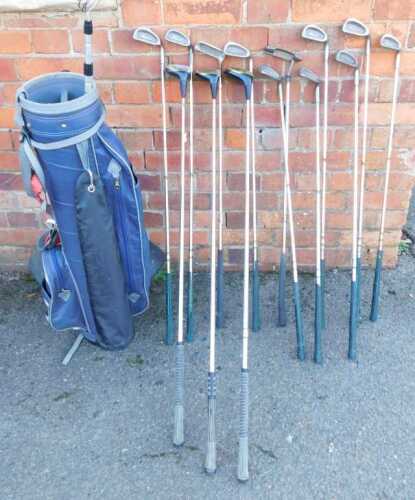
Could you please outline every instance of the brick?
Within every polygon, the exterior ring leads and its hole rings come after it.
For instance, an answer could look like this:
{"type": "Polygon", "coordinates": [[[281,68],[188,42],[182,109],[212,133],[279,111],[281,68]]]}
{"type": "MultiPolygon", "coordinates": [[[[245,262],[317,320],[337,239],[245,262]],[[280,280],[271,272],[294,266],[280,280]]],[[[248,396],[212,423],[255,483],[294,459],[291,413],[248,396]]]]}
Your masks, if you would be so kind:
{"type": "Polygon", "coordinates": [[[134,30],[115,30],[111,32],[112,48],[112,53],[125,53],[129,54],[134,53],[144,53],[148,54],[150,53],[159,54],[160,48],[156,46],[152,46],[144,43],[139,42],[133,39],[134,30]]]}
{"type": "Polygon", "coordinates": [[[152,132],[148,131],[134,130],[128,130],[118,129],[117,134],[120,139],[123,143],[127,150],[131,151],[132,150],[153,149],[153,137],[152,132]]]}
{"type": "Polygon", "coordinates": [[[5,271],[10,271],[27,272],[27,263],[31,253],[31,248],[18,247],[14,246],[15,247],[0,247],[0,268],[5,271]]]}
{"type": "MultiPolygon", "coordinates": [[[[18,190],[22,188],[22,181],[20,175],[13,174],[11,173],[7,173],[1,172],[2,169],[0,168],[0,187],[0,191],[4,192],[5,191],[13,191],[18,190]]],[[[3,193],[0,195],[2,196],[5,194],[3,193]]]]}
{"type": "Polygon", "coordinates": [[[0,150],[10,150],[13,148],[12,137],[10,131],[0,131],[0,150]]]}
{"type": "Polygon", "coordinates": [[[145,212],[144,215],[144,223],[147,229],[148,228],[152,228],[163,227],[163,218],[162,214],[154,212],[145,212]]]}
{"type": "Polygon", "coordinates": [[[160,175],[156,175],[152,174],[154,175],[139,175],[137,176],[140,183],[141,189],[145,190],[146,191],[160,191],[161,184],[160,183],[160,175]]]}
{"type": "MultiPolygon", "coordinates": [[[[241,27],[237,27],[232,29],[230,35],[232,40],[245,46],[249,48],[252,52],[258,51],[262,51],[268,42],[268,29],[263,27],[258,27],[245,26],[241,27]]],[[[256,60],[257,63],[257,57],[256,60]]]]}
{"type": "Polygon", "coordinates": [[[133,56],[129,57],[125,56],[107,57],[97,57],[94,64],[95,74],[98,79],[117,80],[142,80],[155,79],[159,78],[160,70],[160,62],[158,56],[145,56],[140,56],[142,57],[133,56]]]}
{"type": "MultiPolygon", "coordinates": [[[[180,89],[177,81],[169,80],[165,80],[166,102],[170,103],[174,102],[175,103],[179,103],[181,98],[180,95],[180,89]]],[[[151,86],[152,90],[152,96],[153,102],[159,103],[161,104],[161,81],[154,81],[151,86]]]]}
{"type": "Polygon", "coordinates": [[[412,52],[402,52],[401,59],[400,74],[403,76],[413,77],[415,64],[415,51],[410,51],[412,52]]]}
{"type": "Polygon", "coordinates": [[[274,173],[270,174],[262,175],[261,180],[261,187],[263,191],[270,191],[274,192],[278,190],[283,190],[284,182],[284,173],[274,173]]]}
{"type": "Polygon", "coordinates": [[[17,152],[0,151],[0,171],[6,171],[10,172],[19,170],[19,160],[17,152]]]}
{"type": "MultiPolygon", "coordinates": [[[[104,29],[96,29],[95,30],[96,26],[94,26],[93,38],[92,41],[93,47],[93,51],[94,55],[97,54],[109,53],[110,49],[108,37],[108,28],[104,29]]],[[[84,39],[83,30],[72,30],[72,43],[74,52],[83,54],[84,50],[84,39]]]]}
{"type": "Polygon", "coordinates": [[[4,108],[4,106],[1,110],[0,115],[0,127],[3,128],[12,128],[15,124],[15,109],[13,108],[4,108]]]}
{"type": "Polygon", "coordinates": [[[4,31],[0,32],[0,54],[20,54],[27,53],[31,52],[31,46],[30,33],[26,31],[17,31],[4,31]]]}
{"type": "MultiPolygon", "coordinates": [[[[181,144],[181,135],[180,131],[176,130],[169,130],[167,133],[167,145],[168,151],[176,150],[174,151],[180,150],[181,144]]],[[[163,150],[163,132],[160,130],[156,130],[154,133],[154,142],[156,150],[163,150]]]]}
{"type": "Polygon", "coordinates": [[[274,211],[257,211],[257,222],[258,226],[261,226],[265,228],[271,229],[281,227],[283,222],[283,218],[282,213],[274,211]]]}
{"type": "Polygon", "coordinates": [[[114,82],[114,96],[117,103],[124,104],[146,104],[150,102],[150,96],[149,87],[147,83],[143,82],[114,82]]]}
{"type": "Polygon", "coordinates": [[[57,14],[52,15],[48,14],[37,13],[36,15],[26,14],[21,14],[17,16],[14,14],[2,14],[4,25],[10,28],[30,28],[28,29],[37,28],[73,28],[79,24],[79,16],[70,16],[66,14],[61,15],[57,14]]]}
{"type": "MultiPolygon", "coordinates": [[[[269,150],[282,149],[283,145],[282,137],[282,133],[280,128],[268,128],[268,127],[260,130],[260,144],[264,149],[269,150]]],[[[298,132],[295,130],[290,132],[290,140],[292,144],[296,142],[294,135],[298,132]]]]}
{"type": "Polygon", "coordinates": [[[327,177],[327,181],[328,189],[331,190],[341,191],[344,190],[351,190],[353,185],[353,179],[351,173],[342,172],[338,172],[334,173],[329,172],[327,177]]]}
{"type": "Polygon", "coordinates": [[[0,105],[14,105],[15,101],[15,97],[17,88],[20,86],[20,83],[0,83],[0,105]]]}
{"type": "Polygon", "coordinates": [[[289,0],[283,0],[276,2],[273,0],[251,0],[248,4],[248,23],[269,23],[286,21],[288,16],[290,5],[289,0]]]}
{"type": "Polygon", "coordinates": [[[8,222],[10,227],[21,228],[35,228],[39,226],[36,215],[34,213],[20,212],[8,212],[7,215],[8,222]]]}
{"type": "Polygon", "coordinates": [[[161,5],[160,0],[142,0],[139,5],[136,0],[124,0],[122,4],[122,12],[123,22],[125,26],[136,27],[145,24],[155,25],[161,23],[161,5]]]}
{"type": "Polygon", "coordinates": [[[370,68],[371,66],[371,75],[376,76],[386,76],[393,77],[394,73],[395,57],[394,53],[391,51],[381,50],[383,51],[374,51],[371,55],[370,68]]]}
{"type": "Polygon", "coordinates": [[[119,127],[141,127],[145,128],[160,127],[162,122],[161,115],[161,110],[151,105],[134,106],[132,105],[111,105],[107,107],[108,114],[107,115],[107,119],[110,126],[119,127]]]}
{"type": "Polygon", "coordinates": [[[374,7],[374,19],[413,19],[415,16],[415,4],[411,1],[407,2],[403,5],[399,0],[376,0],[374,7]]]}
{"type": "MultiPolygon", "coordinates": [[[[229,191],[237,191],[244,192],[245,188],[245,173],[228,173],[226,183],[229,191]]],[[[260,190],[261,182],[260,178],[257,174],[255,178],[256,180],[256,187],[257,191],[260,190]]],[[[252,179],[250,175],[250,190],[252,190],[252,179]]]]}
{"type": "Polygon", "coordinates": [[[28,246],[32,247],[35,243],[39,235],[39,229],[21,228],[4,228],[0,230],[0,245],[23,246],[28,246]]]}
{"type": "Polygon", "coordinates": [[[32,58],[20,58],[16,60],[16,68],[21,80],[28,80],[37,76],[52,72],[58,72],[64,70],[79,72],[82,70],[82,60],[75,58],[50,58],[34,57],[32,58]]]}
{"type": "Polygon", "coordinates": [[[293,0],[292,5],[292,21],[299,22],[320,22],[323,18],[325,21],[338,22],[342,22],[347,18],[352,16],[362,21],[369,21],[371,17],[371,4],[368,2],[362,2],[358,0],[293,0]]]}
{"type": "Polygon", "coordinates": [[[165,0],[164,5],[165,23],[170,24],[235,24],[240,21],[241,13],[240,0],[165,0]]]}
{"type": "Polygon", "coordinates": [[[407,43],[407,47],[410,48],[415,48],[415,22],[412,22],[410,27],[408,39],[407,43]]]}
{"type": "Polygon", "coordinates": [[[67,30],[33,30],[32,35],[33,51],[37,53],[51,53],[55,54],[60,53],[67,53],[69,50],[69,39],[67,30]]]}
{"type": "Polygon", "coordinates": [[[0,58],[0,73],[2,82],[7,81],[13,81],[17,79],[16,71],[15,68],[14,61],[11,59],[0,58]]]}
{"type": "Polygon", "coordinates": [[[130,152],[128,156],[129,156],[129,160],[132,165],[134,169],[134,171],[138,171],[137,170],[141,171],[145,170],[145,165],[144,156],[142,152],[138,151],[134,152],[130,152]]]}

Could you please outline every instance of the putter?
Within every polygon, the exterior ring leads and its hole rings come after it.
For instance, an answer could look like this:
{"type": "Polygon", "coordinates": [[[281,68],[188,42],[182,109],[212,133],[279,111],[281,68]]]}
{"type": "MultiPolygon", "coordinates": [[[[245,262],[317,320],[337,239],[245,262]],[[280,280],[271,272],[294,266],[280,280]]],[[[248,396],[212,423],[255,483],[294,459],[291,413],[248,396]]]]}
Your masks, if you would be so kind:
{"type": "Polygon", "coordinates": [[[306,40],[324,44],[324,90],[323,113],[323,137],[322,160],[321,189],[321,245],[320,263],[321,283],[321,328],[324,329],[326,324],[325,313],[325,297],[326,283],[325,276],[326,272],[325,257],[325,238],[326,216],[326,192],[327,156],[328,142],[327,138],[328,128],[328,100],[329,56],[329,45],[327,33],[319,27],[311,24],[304,27],[301,36],[306,40]]]}
{"type": "Polygon", "coordinates": [[[180,227],[179,250],[179,289],[178,312],[177,338],[176,351],[176,396],[174,414],[174,432],[173,443],[177,446],[181,446],[184,441],[184,338],[183,334],[184,304],[184,242],[185,220],[185,154],[186,132],[186,97],[188,84],[190,77],[190,70],[189,66],[179,65],[170,65],[166,67],[167,73],[173,77],[179,80],[181,100],[181,158],[180,181],[180,227]]]}
{"type": "MultiPolygon", "coordinates": [[[[283,114],[285,121],[285,131],[286,139],[284,142],[284,161],[285,165],[284,184],[283,235],[283,242],[280,259],[279,278],[278,319],[278,326],[286,326],[286,307],[285,303],[286,289],[286,257],[287,235],[287,212],[292,211],[288,206],[289,174],[289,155],[290,103],[290,86],[292,70],[295,63],[301,61],[300,57],[294,53],[283,49],[267,47],[264,52],[284,61],[285,101],[285,110],[283,114]]],[[[293,287],[296,324],[297,348],[297,356],[299,360],[305,360],[305,349],[300,289],[298,281],[298,271],[296,253],[293,216],[288,213],[288,218],[292,219],[289,223],[292,254],[293,287]]]]}
{"type": "Polygon", "coordinates": [[[249,331],[249,261],[250,239],[249,237],[250,229],[250,157],[251,153],[250,148],[251,123],[250,116],[250,102],[252,95],[253,76],[250,72],[238,69],[230,68],[225,71],[226,74],[237,81],[244,86],[246,105],[246,140],[245,163],[245,221],[244,244],[244,274],[243,297],[243,323],[242,356],[240,399],[239,442],[238,466],[237,473],[238,480],[242,482],[248,481],[249,477],[249,438],[248,434],[249,424],[249,382],[248,359],[249,331]]]}
{"type": "Polygon", "coordinates": [[[133,38],[137,41],[148,45],[160,47],[160,68],[161,86],[162,108],[163,140],[164,187],[165,199],[165,221],[166,219],[165,234],[166,266],[166,273],[164,278],[164,282],[166,306],[166,325],[165,344],[172,346],[174,339],[173,302],[172,278],[171,267],[170,240],[170,224],[169,201],[168,164],[167,139],[167,120],[166,101],[165,78],[165,59],[164,48],[158,35],[149,28],[145,27],[139,27],[134,31],[133,38]]]}
{"type": "Polygon", "coordinates": [[[349,345],[348,356],[350,360],[356,361],[357,324],[358,320],[357,287],[357,247],[358,213],[358,193],[359,161],[358,139],[359,125],[359,67],[357,59],[349,52],[345,50],[341,50],[336,53],[335,59],[338,62],[354,69],[354,146],[353,181],[353,217],[352,240],[352,270],[351,293],[350,306],[349,329],[349,345]]]}
{"type": "Polygon", "coordinates": [[[218,240],[217,263],[217,284],[216,325],[219,329],[223,328],[223,323],[224,319],[223,312],[224,276],[223,236],[223,158],[223,116],[222,93],[222,67],[225,56],[224,52],[220,49],[206,42],[200,42],[195,45],[195,50],[207,56],[213,57],[218,62],[220,75],[218,85],[217,99],[218,103],[218,114],[219,156],[219,217],[218,240]]]}
{"type": "Polygon", "coordinates": [[[321,182],[320,159],[320,78],[313,72],[306,68],[301,68],[299,72],[300,77],[312,83],[315,87],[315,117],[316,139],[316,229],[316,273],[315,277],[316,281],[315,290],[315,333],[314,356],[314,361],[320,365],[322,361],[321,336],[322,330],[322,297],[321,274],[321,228],[322,224],[321,211],[321,182]]]}
{"type": "Polygon", "coordinates": [[[217,153],[216,138],[216,103],[221,76],[221,72],[218,70],[210,72],[197,72],[198,76],[207,81],[210,85],[212,100],[212,151],[211,155],[212,173],[212,196],[211,219],[211,263],[210,286],[210,330],[209,353],[208,390],[208,432],[207,451],[205,465],[206,472],[210,474],[216,472],[216,428],[215,424],[216,404],[216,380],[215,351],[216,329],[216,275],[217,271],[216,264],[216,220],[217,216],[216,207],[216,157],[217,153]]]}
{"type": "Polygon", "coordinates": [[[356,19],[350,18],[343,23],[342,31],[349,35],[365,38],[365,74],[364,95],[363,116],[362,151],[361,155],[360,172],[359,210],[358,219],[357,257],[356,265],[357,269],[357,314],[359,318],[360,312],[361,280],[361,259],[363,231],[364,203],[367,148],[368,103],[369,99],[370,67],[371,41],[368,28],[362,23],[356,19]]]}
{"type": "MultiPolygon", "coordinates": [[[[254,103],[254,86],[252,85],[250,100],[250,129],[251,137],[250,141],[251,147],[251,161],[252,183],[252,206],[253,240],[253,258],[252,281],[252,305],[251,328],[254,333],[260,330],[260,290],[257,237],[257,223],[256,180],[256,162],[255,139],[255,126],[254,103]]],[[[233,57],[243,59],[249,59],[249,72],[253,74],[253,61],[249,49],[235,42],[228,42],[224,48],[224,52],[225,56],[233,57]]]]}
{"type": "Polygon", "coordinates": [[[384,252],[383,247],[386,213],[388,197],[389,182],[391,166],[391,161],[396,110],[398,96],[399,78],[401,42],[392,35],[386,34],[381,37],[380,44],[383,48],[394,51],[396,55],[395,60],[393,95],[392,102],[391,119],[389,133],[387,154],[385,176],[385,181],[382,208],[381,223],[379,233],[377,254],[371,306],[370,320],[374,321],[378,320],[380,296],[381,278],[384,252]]]}
{"type": "Polygon", "coordinates": [[[188,273],[187,305],[186,338],[186,342],[192,342],[194,337],[194,317],[193,304],[194,300],[193,287],[193,230],[194,208],[194,181],[195,177],[194,170],[194,114],[193,81],[193,49],[190,38],[179,30],[173,29],[166,31],[165,40],[170,43],[188,48],[188,65],[190,69],[189,90],[189,172],[190,182],[189,205],[189,252],[188,273]]]}

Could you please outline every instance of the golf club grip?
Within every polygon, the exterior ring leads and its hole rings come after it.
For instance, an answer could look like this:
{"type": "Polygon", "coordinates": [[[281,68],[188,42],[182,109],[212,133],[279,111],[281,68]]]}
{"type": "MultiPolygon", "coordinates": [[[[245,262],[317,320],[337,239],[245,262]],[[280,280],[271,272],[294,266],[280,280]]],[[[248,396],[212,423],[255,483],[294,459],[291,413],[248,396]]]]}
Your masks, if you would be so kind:
{"type": "Polygon", "coordinates": [[[361,258],[357,256],[356,261],[356,274],[357,300],[357,307],[356,312],[357,316],[357,320],[359,320],[360,316],[360,311],[361,291],[361,258]]]}
{"type": "Polygon", "coordinates": [[[325,259],[321,259],[320,261],[321,283],[321,326],[323,330],[326,328],[325,309],[325,302],[326,280],[326,272],[325,259]]]}
{"type": "Polygon", "coordinates": [[[297,358],[300,360],[305,360],[305,355],[304,336],[303,325],[302,312],[300,291],[298,282],[294,282],[293,285],[294,301],[295,311],[296,327],[297,349],[297,358]]]}
{"type": "Polygon", "coordinates": [[[85,46],[85,51],[84,72],[85,77],[92,77],[93,75],[92,49],[91,45],[92,41],[93,31],[93,24],[92,20],[86,20],[84,21],[84,25],[83,29],[86,43],[85,46]]]}
{"type": "Polygon", "coordinates": [[[248,447],[249,411],[249,374],[248,369],[241,368],[240,410],[239,435],[239,443],[238,466],[237,476],[239,481],[244,482],[249,479],[249,454],[248,447]]]}
{"type": "Polygon", "coordinates": [[[166,309],[166,330],[165,345],[172,345],[174,340],[174,334],[173,311],[173,298],[172,281],[171,272],[165,274],[165,287],[166,309]]]}
{"type": "Polygon", "coordinates": [[[316,284],[315,289],[315,332],[314,355],[314,361],[319,364],[323,363],[322,362],[321,338],[322,326],[322,290],[321,285],[316,284]]]}
{"type": "Polygon", "coordinates": [[[370,319],[372,321],[377,321],[378,317],[380,297],[381,278],[383,262],[383,250],[378,250],[376,260],[375,274],[374,279],[372,295],[372,299],[370,319]]]}
{"type": "Polygon", "coordinates": [[[194,337],[194,327],[193,304],[193,273],[189,271],[188,276],[188,283],[187,306],[187,311],[186,334],[186,342],[192,342],[194,337]]]}
{"type": "Polygon", "coordinates": [[[180,447],[184,441],[184,405],[183,407],[184,399],[184,343],[176,343],[176,375],[175,398],[174,421],[174,433],[173,444],[180,447]]]}
{"type": "Polygon", "coordinates": [[[349,341],[348,358],[353,361],[357,360],[356,359],[356,354],[357,332],[357,282],[352,280],[351,285],[350,313],[349,322],[349,341]]]}
{"type": "Polygon", "coordinates": [[[283,252],[280,257],[279,271],[278,292],[278,326],[282,327],[286,326],[287,322],[286,305],[286,257],[283,252]]]}
{"type": "Polygon", "coordinates": [[[253,262],[253,272],[252,295],[252,331],[255,332],[259,331],[261,326],[260,323],[260,290],[259,292],[260,287],[259,274],[258,261],[253,262]]]}
{"type": "Polygon", "coordinates": [[[216,430],[215,426],[216,404],[216,376],[214,372],[209,372],[208,375],[208,432],[207,451],[206,458],[205,469],[207,473],[212,473],[216,472],[216,430]]]}
{"type": "Polygon", "coordinates": [[[224,269],[223,250],[219,249],[217,256],[217,293],[216,316],[216,328],[223,328],[223,306],[224,284],[224,269]]]}

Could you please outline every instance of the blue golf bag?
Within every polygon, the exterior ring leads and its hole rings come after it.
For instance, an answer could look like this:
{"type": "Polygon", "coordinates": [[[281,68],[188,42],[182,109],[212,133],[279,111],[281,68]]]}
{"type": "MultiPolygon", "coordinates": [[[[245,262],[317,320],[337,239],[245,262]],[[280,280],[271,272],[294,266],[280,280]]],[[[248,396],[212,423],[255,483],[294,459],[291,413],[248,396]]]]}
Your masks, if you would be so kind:
{"type": "Polygon", "coordinates": [[[25,190],[29,196],[36,196],[32,186],[34,177],[38,180],[45,195],[44,208],[53,218],[48,232],[40,237],[38,244],[43,268],[42,292],[50,325],[56,330],[81,329],[88,340],[104,348],[113,350],[125,348],[134,336],[132,317],[142,313],[149,307],[149,291],[152,277],[161,266],[164,259],[162,252],[150,243],[144,226],[142,200],[139,182],[135,176],[122,143],[105,123],[105,110],[94,85],[85,94],[84,75],[62,72],[36,78],[23,85],[17,92],[17,120],[21,128],[20,163],[25,190]]]}

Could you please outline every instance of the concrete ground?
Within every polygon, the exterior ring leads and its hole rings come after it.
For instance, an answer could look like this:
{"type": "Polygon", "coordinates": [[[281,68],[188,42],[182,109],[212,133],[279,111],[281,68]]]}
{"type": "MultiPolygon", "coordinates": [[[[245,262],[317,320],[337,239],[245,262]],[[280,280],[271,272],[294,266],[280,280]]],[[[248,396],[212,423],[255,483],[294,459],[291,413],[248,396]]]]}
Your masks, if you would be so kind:
{"type": "Polygon", "coordinates": [[[359,331],[359,363],[347,361],[349,272],[330,272],[327,281],[327,330],[324,336],[324,366],[317,366],[311,361],[313,341],[313,277],[301,276],[308,360],[299,363],[295,358],[295,331],[291,306],[288,328],[276,329],[276,275],[261,276],[262,330],[250,338],[250,482],[240,485],[236,479],[241,337],[242,285],[241,274],[228,274],[226,281],[226,328],[217,335],[218,390],[217,408],[218,470],[214,477],[205,476],[203,468],[207,429],[206,398],[208,333],[208,275],[196,275],[196,304],[197,334],[194,343],[186,347],[186,385],[185,446],[178,450],[171,445],[174,395],[174,348],[162,344],[164,329],[164,299],[161,290],[153,291],[151,308],[136,324],[137,336],[126,352],[105,352],[85,342],[67,368],[60,363],[75,337],[71,331],[55,335],[48,326],[35,282],[3,274],[0,280],[0,406],[0,496],[2,500],[137,499],[393,499],[415,498],[415,336],[413,319],[415,311],[415,258],[403,256],[396,270],[384,272],[380,320],[375,324],[368,321],[372,272],[365,271],[363,282],[362,320],[359,331]]]}

